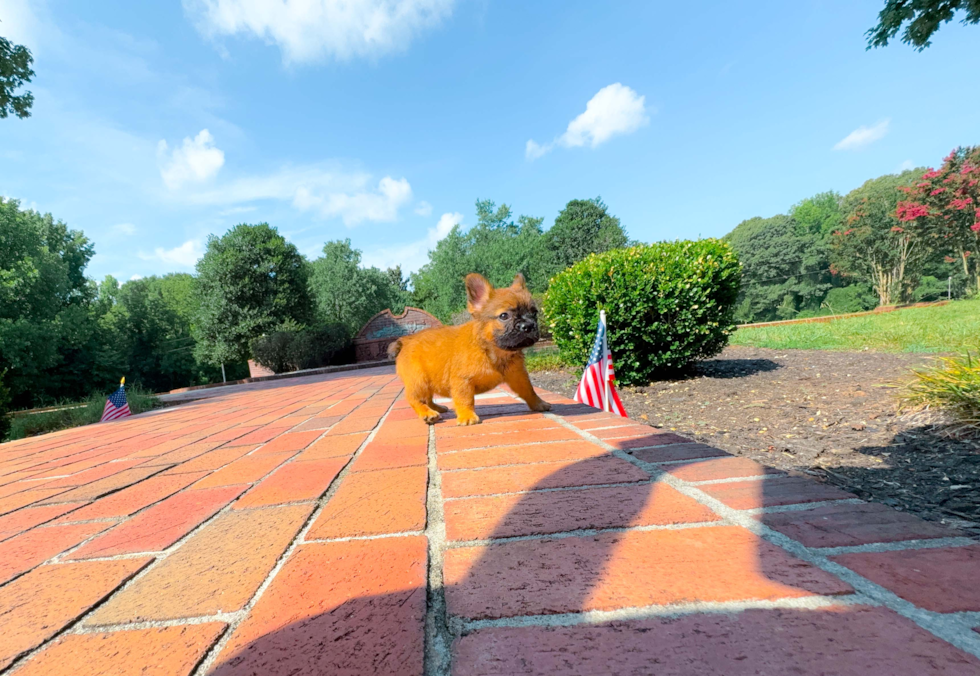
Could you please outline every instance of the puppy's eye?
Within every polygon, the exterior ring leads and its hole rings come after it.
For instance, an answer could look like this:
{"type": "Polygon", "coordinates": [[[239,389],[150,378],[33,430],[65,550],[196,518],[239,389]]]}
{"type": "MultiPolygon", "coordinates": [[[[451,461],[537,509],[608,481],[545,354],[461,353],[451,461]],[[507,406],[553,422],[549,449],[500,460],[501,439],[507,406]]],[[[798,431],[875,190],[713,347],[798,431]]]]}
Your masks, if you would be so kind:
{"type": "Polygon", "coordinates": [[[509,314],[506,312],[502,312],[498,317],[500,320],[505,321],[509,318],[509,314]]]}

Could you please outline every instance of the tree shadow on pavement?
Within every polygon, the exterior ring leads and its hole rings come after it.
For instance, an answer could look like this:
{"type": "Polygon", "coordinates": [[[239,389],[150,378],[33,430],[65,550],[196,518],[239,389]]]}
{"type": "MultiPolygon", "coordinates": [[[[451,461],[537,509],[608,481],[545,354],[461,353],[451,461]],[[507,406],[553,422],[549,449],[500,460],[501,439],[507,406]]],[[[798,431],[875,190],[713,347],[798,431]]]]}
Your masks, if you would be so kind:
{"type": "MultiPolygon", "coordinates": [[[[582,488],[584,469],[594,467],[595,458],[558,465],[527,492],[445,501],[448,547],[444,552],[444,595],[454,636],[452,674],[691,674],[886,674],[897,676],[980,673],[980,662],[949,647],[909,622],[882,608],[776,609],[718,612],[679,611],[675,617],[657,617],[656,610],[622,617],[582,616],[591,611],[748,600],[758,601],[849,593],[847,584],[737,526],[721,523],[703,505],[654,477],[625,485],[582,488]],[[537,618],[528,627],[522,616],[537,618]]],[[[304,544],[297,550],[226,646],[211,673],[225,676],[423,674],[424,619],[427,601],[426,539],[420,535],[355,541],[304,544]]],[[[767,505],[767,480],[750,482],[739,507],[767,505]]],[[[709,468],[725,457],[664,466],[709,468]]],[[[601,458],[634,472],[636,467],[614,453],[601,458]]],[[[555,405],[555,412],[581,413],[581,406],[555,405]]]]}

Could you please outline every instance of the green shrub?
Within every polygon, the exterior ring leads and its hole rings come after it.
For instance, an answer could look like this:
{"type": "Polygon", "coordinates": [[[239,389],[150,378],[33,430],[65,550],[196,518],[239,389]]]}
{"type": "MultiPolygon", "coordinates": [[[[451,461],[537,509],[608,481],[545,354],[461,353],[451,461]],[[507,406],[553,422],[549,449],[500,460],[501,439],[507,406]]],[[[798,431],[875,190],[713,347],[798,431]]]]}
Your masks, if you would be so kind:
{"type": "Polygon", "coordinates": [[[822,304],[827,307],[832,314],[843,314],[859,312],[874,309],[878,303],[878,297],[869,285],[859,283],[843,287],[834,288],[829,291],[822,304]]]}
{"type": "Polygon", "coordinates": [[[717,354],[726,344],[734,326],[733,317],[742,274],[737,258],[729,245],[719,240],[708,240],[656,243],[592,255],[555,276],[545,296],[544,311],[564,363],[585,365],[592,347],[600,309],[606,309],[610,345],[614,358],[617,379],[626,384],[648,383],[655,373],[681,370],[695,361],[717,354]]]}
{"type": "Polygon", "coordinates": [[[10,429],[11,423],[9,416],[9,409],[11,398],[9,390],[3,383],[3,378],[6,374],[6,370],[0,373],[0,443],[5,439],[10,429]]]}
{"type": "Polygon", "coordinates": [[[251,347],[253,358],[256,362],[270,369],[275,373],[280,373],[303,369],[316,368],[335,363],[339,355],[345,352],[351,341],[345,325],[333,323],[315,329],[288,331],[277,331],[253,340],[251,347]]]}

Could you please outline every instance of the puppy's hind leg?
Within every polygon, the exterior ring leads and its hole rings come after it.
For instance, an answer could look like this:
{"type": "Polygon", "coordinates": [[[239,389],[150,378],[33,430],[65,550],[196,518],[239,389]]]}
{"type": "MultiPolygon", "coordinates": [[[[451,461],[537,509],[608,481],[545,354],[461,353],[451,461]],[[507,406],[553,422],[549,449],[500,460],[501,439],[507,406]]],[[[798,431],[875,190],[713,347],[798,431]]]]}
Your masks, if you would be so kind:
{"type": "Polygon", "coordinates": [[[434,403],[431,397],[426,403],[429,407],[439,412],[439,413],[443,413],[447,412],[450,408],[434,403]]]}
{"type": "Polygon", "coordinates": [[[427,387],[420,384],[411,390],[406,390],[406,398],[409,404],[422,420],[428,424],[433,424],[441,419],[441,412],[445,412],[447,409],[443,407],[435,405],[432,401],[432,394],[427,387]]]}

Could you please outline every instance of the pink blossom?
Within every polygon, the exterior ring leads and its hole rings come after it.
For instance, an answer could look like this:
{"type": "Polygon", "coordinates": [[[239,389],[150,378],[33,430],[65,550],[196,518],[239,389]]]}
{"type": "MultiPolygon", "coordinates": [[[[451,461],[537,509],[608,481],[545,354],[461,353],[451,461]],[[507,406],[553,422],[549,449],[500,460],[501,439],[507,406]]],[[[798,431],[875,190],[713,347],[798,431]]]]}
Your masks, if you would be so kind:
{"type": "Polygon", "coordinates": [[[980,221],[979,221],[972,225],[970,229],[974,232],[980,233],[980,221]]]}
{"type": "Polygon", "coordinates": [[[895,226],[890,229],[891,232],[898,233],[903,233],[904,229],[900,227],[896,226],[895,226]]]}
{"type": "Polygon", "coordinates": [[[898,203],[896,213],[899,220],[903,222],[911,221],[917,218],[929,215],[929,210],[927,206],[914,202],[903,201],[898,203]]]}
{"type": "Polygon", "coordinates": [[[940,172],[933,169],[929,169],[924,175],[923,173],[922,179],[930,179],[938,177],[940,174],[940,172]]]}
{"type": "Polygon", "coordinates": [[[947,189],[945,188],[938,188],[930,192],[930,196],[934,196],[943,192],[947,189]]]}

